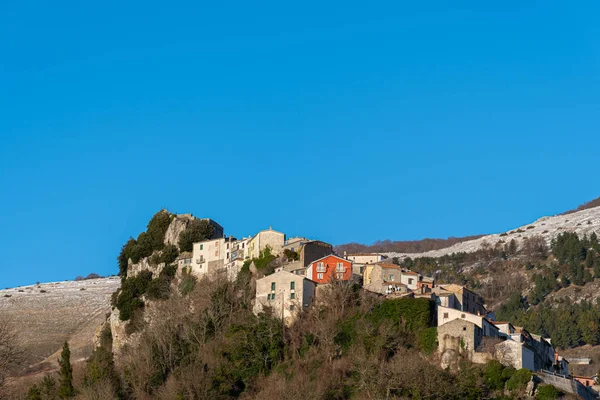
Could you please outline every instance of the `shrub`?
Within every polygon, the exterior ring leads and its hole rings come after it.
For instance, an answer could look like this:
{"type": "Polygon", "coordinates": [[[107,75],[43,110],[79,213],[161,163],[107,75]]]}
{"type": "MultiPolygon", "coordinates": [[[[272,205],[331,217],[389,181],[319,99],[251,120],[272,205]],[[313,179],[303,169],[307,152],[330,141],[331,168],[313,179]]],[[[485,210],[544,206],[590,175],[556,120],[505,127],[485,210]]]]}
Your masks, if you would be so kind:
{"type": "Polygon", "coordinates": [[[186,272],[183,275],[182,279],[179,286],[179,290],[182,296],[185,296],[192,292],[195,286],[197,281],[196,277],[186,272]]]}
{"type": "Polygon", "coordinates": [[[178,242],[179,248],[181,252],[193,250],[193,243],[199,242],[210,239],[214,233],[214,228],[208,221],[204,220],[199,220],[197,219],[190,222],[187,228],[180,234],[178,242]]]}
{"type": "Polygon", "coordinates": [[[146,232],[149,238],[150,243],[152,250],[159,250],[163,249],[164,245],[164,241],[166,232],[171,222],[171,216],[169,212],[165,210],[161,210],[152,217],[147,226],[146,232]]]}
{"type": "MultiPolygon", "coordinates": [[[[512,391],[518,391],[526,388],[527,385],[531,379],[532,373],[528,370],[523,368],[513,372],[509,378],[506,383],[506,388],[512,391]]],[[[509,369],[507,368],[505,371],[509,369]]]]}
{"type": "Polygon", "coordinates": [[[175,245],[170,244],[166,246],[165,246],[160,256],[159,261],[160,262],[167,264],[167,265],[173,263],[177,258],[179,254],[177,247],[175,245]]]}
{"type": "Polygon", "coordinates": [[[368,319],[376,325],[380,325],[383,320],[390,320],[398,324],[403,324],[410,330],[414,332],[420,330],[429,328],[432,324],[434,313],[434,309],[435,305],[433,301],[426,299],[416,299],[405,298],[401,299],[386,300],[375,306],[369,314],[368,319]]]}
{"type": "Polygon", "coordinates": [[[504,368],[501,363],[495,360],[492,360],[486,364],[486,367],[484,373],[484,378],[485,382],[489,389],[494,390],[502,390],[504,387],[505,380],[502,373],[504,368]]]}
{"type": "Polygon", "coordinates": [[[437,327],[432,327],[426,329],[420,330],[417,334],[419,346],[425,353],[429,355],[433,353],[437,349],[438,345],[437,338],[437,327]]]}
{"type": "Polygon", "coordinates": [[[561,398],[559,397],[563,394],[557,389],[551,385],[542,385],[537,388],[536,392],[535,397],[536,400],[551,400],[561,398]]]}
{"type": "Polygon", "coordinates": [[[160,277],[152,280],[149,284],[147,289],[146,294],[149,299],[156,300],[164,300],[170,298],[170,281],[164,277],[160,277]]]}
{"type": "Polygon", "coordinates": [[[136,276],[127,278],[123,280],[121,288],[118,293],[113,299],[117,298],[114,304],[120,311],[120,318],[122,321],[126,321],[130,319],[134,310],[141,308],[145,305],[139,297],[145,294],[152,279],[152,272],[146,270],[141,272],[136,276]]]}

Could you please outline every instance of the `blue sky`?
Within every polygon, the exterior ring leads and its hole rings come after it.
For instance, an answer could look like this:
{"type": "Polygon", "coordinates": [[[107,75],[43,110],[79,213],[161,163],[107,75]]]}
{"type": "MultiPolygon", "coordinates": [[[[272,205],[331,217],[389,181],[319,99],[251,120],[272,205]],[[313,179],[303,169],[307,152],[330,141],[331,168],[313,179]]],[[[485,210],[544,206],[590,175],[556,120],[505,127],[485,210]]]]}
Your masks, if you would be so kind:
{"type": "Polygon", "coordinates": [[[339,244],[353,241],[369,243],[379,239],[401,240],[498,232],[533,221],[539,216],[561,212],[600,195],[597,181],[600,140],[600,46],[599,3],[588,1],[569,8],[564,2],[348,2],[232,2],[210,5],[204,2],[66,2],[3,2],[0,6],[0,184],[0,287],[71,278],[93,272],[107,275],[117,271],[116,260],[121,244],[144,229],[149,218],[161,208],[216,219],[231,234],[244,237],[270,225],[291,235],[303,235],[339,244]]]}

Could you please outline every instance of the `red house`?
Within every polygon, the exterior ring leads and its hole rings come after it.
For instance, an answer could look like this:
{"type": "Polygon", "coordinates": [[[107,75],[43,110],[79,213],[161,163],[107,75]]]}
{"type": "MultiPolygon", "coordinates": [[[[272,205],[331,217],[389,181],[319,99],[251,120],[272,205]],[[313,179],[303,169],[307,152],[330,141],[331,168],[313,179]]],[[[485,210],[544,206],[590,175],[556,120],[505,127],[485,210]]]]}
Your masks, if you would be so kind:
{"type": "Polygon", "coordinates": [[[348,281],[352,275],[352,262],[344,258],[331,254],[313,262],[307,267],[306,274],[307,278],[320,284],[329,282],[334,277],[339,280],[348,281]]]}

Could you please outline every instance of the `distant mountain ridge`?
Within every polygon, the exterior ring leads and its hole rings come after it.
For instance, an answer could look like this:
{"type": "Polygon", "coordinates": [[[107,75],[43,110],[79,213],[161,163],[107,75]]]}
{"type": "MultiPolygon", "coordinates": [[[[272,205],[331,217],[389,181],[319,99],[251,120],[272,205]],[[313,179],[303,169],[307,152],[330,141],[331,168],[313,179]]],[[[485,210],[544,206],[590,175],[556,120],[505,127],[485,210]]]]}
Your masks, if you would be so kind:
{"type": "MultiPolygon", "coordinates": [[[[450,237],[446,239],[436,238],[427,238],[419,240],[409,241],[401,241],[381,240],[377,241],[370,245],[355,243],[342,244],[335,247],[336,251],[340,254],[347,252],[348,254],[357,253],[372,253],[405,254],[419,254],[431,252],[442,253],[446,254],[443,250],[449,248],[461,248],[461,246],[456,246],[462,243],[475,241],[488,236],[493,237],[498,235],[473,235],[464,237],[450,237]]],[[[595,208],[600,206],[600,197],[583,204],[574,209],[565,212],[552,217],[543,217],[546,218],[553,218],[577,213],[595,208]]],[[[468,253],[473,246],[466,246],[468,253]]],[[[550,232],[544,232],[545,229],[541,231],[545,235],[550,232]]],[[[522,229],[526,229],[528,225],[524,225],[522,229]]],[[[516,228],[515,231],[519,230],[520,228],[516,228]]]]}
{"type": "Polygon", "coordinates": [[[427,238],[419,240],[409,241],[393,241],[389,240],[377,241],[371,245],[367,245],[356,243],[352,243],[336,246],[336,251],[340,254],[347,252],[348,254],[361,253],[386,253],[390,252],[409,253],[421,253],[445,248],[466,241],[477,239],[485,235],[475,235],[464,237],[451,237],[444,239],[437,239],[427,238]]]}

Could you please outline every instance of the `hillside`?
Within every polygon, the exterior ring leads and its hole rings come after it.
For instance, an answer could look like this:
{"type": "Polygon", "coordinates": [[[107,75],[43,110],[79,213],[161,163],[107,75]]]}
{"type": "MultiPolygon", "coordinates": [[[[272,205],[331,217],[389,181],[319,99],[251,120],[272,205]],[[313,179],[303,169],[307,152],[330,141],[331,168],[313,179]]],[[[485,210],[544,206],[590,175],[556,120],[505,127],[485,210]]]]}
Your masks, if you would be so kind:
{"type": "MultiPolygon", "coordinates": [[[[27,349],[27,363],[32,371],[49,367],[44,362],[55,361],[57,352],[65,340],[70,342],[73,360],[88,358],[92,351],[93,339],[97,328],[105,319],[110,310],[110,296],[120,287],[120,278],[113,277],[88,280],[47,283],[0,290],[0,317],[12,320],[19,329],[19,336],[27,349]]],[[[56,363],[52,363],[51,367],[54,368],[56,363]]]]}
{"type": "Polygon", "coordinates": [[[394,252],[389,252],[385,254],[389,257],[396,257],[400,258],[413,257],[439,257],[455,253],[473,253],[488,245],[493,248],[499,243],[503,244],[510,242],[513,238],[518,245],[521,245],[526,238],[537,237],[542,237],[548,245],[553,238],[562,232],[574,232],[581,236],[600,231],[600,207],[594,207],[566,214],[540,218],[532,223],[517,227],[508,231],[484,236],[472,240],[464,241],[442,249],[424,252],[418,254],[394,252]]]}

